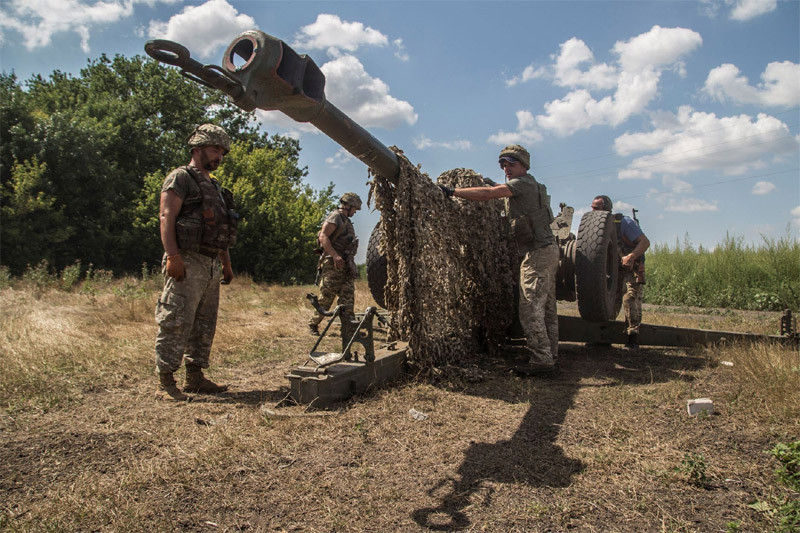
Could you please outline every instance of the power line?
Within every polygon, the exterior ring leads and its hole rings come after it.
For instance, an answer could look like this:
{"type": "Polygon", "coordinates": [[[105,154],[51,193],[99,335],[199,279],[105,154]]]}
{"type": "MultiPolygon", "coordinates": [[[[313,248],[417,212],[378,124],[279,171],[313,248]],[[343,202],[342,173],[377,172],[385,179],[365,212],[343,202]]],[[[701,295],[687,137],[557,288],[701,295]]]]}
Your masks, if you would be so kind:
{"type": "MultiPolygon", "coordinates": [[[[639,170],[668,164],[679,163],[690,160],[706,158],[733,151],[738,151],[747,148],[775,142],[793,139],[792,135],[757,143],[751,143],[746,146],[717,151],[690,157],[658,161],[648,165],[643,165],[631,166],[629,170],[639,170]]],[[[618,165],[571,174],[546,178],[550,181],[564,182],[601,176],[605,175],[602,171],[626,167],[628,163],[618,165]],[[586,173],[596,172],[598,173],[581,176],[579,175],[586,173]]],[[[703,147],[679,152],[677,153],[683,153],[703,149],[708,147],[703,147]]],[[[718,146],[732,141],[728,141],[711,146],[718,146]]],[[[748,137],[746,137],[736,140],[741,140],[748,137]]]]}
{"type": "MultiPolygon", "coordinates": [[[[575,163],[613,156],[620,155],[614,152],[604,154],[580,159],[558,162],[542,166],[537,166],[538,169],[549,168],[549,167],[565,165],[575,163]]],[[[744,124],[752,124],[750,120],[740,122],[730,125],[714,129],[695,132],[689,137],[697,137],[714,132],[732,128],[744,124]]],[[[641,150],[647,150],[672,143],[674,141],[666,141],[662,142],[643,146],[641,150]]],[[[800,111],[800,107],[796,107],[784,111],[772,114],[771,116],[778,116],[793,112],[800,111]]]]}
{"type": "MultiPolygon", "coordinates": [[[[737,178],[702,184],[685,188],[678,191],[670,191],[681,193],[692,190],[718,185],[742,181],[759,178],[763,178],[776,175],[800,171],[800,167],[796,168],[765,174],[737,178]]],[[[625,200],[646,197],[651,195],[654,193],[647,193],[617,198],[617,200],[625,200]]]]}

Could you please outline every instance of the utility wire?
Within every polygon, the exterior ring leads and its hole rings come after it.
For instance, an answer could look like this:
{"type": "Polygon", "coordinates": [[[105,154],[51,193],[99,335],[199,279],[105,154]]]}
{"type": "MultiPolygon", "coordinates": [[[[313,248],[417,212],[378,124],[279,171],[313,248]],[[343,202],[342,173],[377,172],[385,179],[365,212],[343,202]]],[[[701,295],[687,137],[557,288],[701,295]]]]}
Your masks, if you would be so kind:
{"type": "MultiPolygon", "coordinates": [[[[718,185],[766,177],[800,171],[800,167],[796,168],[764,174],[731,179],[697,185],[681,189],[680,191],[669,191],[672,192],[682,193],[690,190],[694,190],[718,185]]],[[[645,197],[652,195],[654,193],[651,192],[643,194],[635,195],[617,198],[617,200],[626,200],[645,197]]]]}
{"type": "MultiPolygon", "coordinates": [[[[575,163],[619,155],[615,152],[608,153],[580,159],[558,162],[547,165],[539,166],[537,164],[537,169],[549,168],[549,167],[565,165],[575,163]]],[[[689,137],[697,137],[714,132],[732,128],[744,124],[753,124],[749,120],[722,127],[709,130],[705,130],[692,133],[689,137]]],[[[655,143],[651,145],[646,145],[641,148],[642,151],[671,144],[674,141],[666,141],[659,143],[655,143]]],[[[800,107],[796,107],[778,113],[774,113],[770,116],[778,116],[793,112],[800,111],[800,107]]]]}

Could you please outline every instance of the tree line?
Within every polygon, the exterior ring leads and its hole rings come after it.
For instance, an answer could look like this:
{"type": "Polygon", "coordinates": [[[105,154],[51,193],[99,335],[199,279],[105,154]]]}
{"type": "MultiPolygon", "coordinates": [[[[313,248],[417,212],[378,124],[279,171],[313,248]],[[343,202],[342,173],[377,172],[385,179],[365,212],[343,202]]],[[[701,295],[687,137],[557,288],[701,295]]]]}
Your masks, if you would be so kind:
{"type": "Polygon", "coordinates": [[[241,218],[237,245],[230,251],[235,270],[249,273],[255,281],[302,282],[314,280],[316,233],[327,212],[334,207],[332,183],[322,190],[314,190],[303,181],[308,170],[299,167],[299,141],[259,131],[253,115],[240,110],[223,95],[188,80],[173,70],[145,57],[99,56],[74,76],[56,70],[46,78],[38,74],[21,83],[13,73],[0,73],[0,263],[16,275],[45,259],[57,271],[77,261],[120,274],[139,272],[143,263],[158,265],[162,251],[159,234],[158,205],[162,180],[172,169],[188,163],[190,156],[185,140],[198,124],[212,122],[226,128],[232,140],[231,150],[214,176],[233,192],[241,218]]]}

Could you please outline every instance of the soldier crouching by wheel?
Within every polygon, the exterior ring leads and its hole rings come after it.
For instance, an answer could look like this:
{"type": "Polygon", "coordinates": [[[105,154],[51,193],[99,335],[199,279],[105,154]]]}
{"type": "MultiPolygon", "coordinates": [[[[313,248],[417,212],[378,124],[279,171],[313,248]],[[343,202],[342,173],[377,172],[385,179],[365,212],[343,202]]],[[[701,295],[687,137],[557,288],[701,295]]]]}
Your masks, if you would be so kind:
{"type": "Polygon", "coordinates": [[[191,162],[172,171],[164,180],[160,201],[160,233],[165,252],[163,257],[164,287],[156,309],[156,321],[159,327],[155,345],[157,369],[159,373],[161,389],[175,400],[188,400],[184,392],[216,393],[226,391],[228,386],[220,386],[205,378],[202,369],[208,368],[210,351],[215,333],[219,301],[220,283],[229,284],[234,277],[228,248],[235,243],[238,216],[234,210],[232,194],[209,175],[218,167],[230,148],[230,140],[224,129],[211,123],[196,128],[187,141],[191,151],[191,162]],[[183,393],[177,386],[173,375],[180,367],[183,360],[186,366],[186,380],[183,393]]]}
{"type": "MultiPolygon", "coordinates": [[[[622,304],[625,313],[626,323],[627,342],[624,348],[630,350],[639,350],[638,338],[642,317],[642,307],[643,291],[645,280],[644,255],[650,244],[649,240],[640,228],[638,222],[618,212],[614,216],[623,276],[619,283],[624,283],[625,293],[623,297],[622,304]]],[[[591,205],[592,210],[612,211],[613,204],[610,198],[604,194],[595,197],[591,205]]]]}
{"type": "MultiPolygon", "coordinates": [[[[346,336],[350,324],[354,319],[354,280],[359,276],[355,261],[358,245],[358,241],[350,218],[361,208],[362,202],[357,194],[349,192],[342,195],[339,208],[328,215],[318,235],[321,256],[318,267],[319,284],[321,296],[318,303],[326,312],[331,306],[334,300],[338,297],[338,305],[343,306],[341,320],[343,327],[342,335],[346,336]]],[[[315,311],[308,323],[309,332],[314,335],[319,335],[319,324],[325,317],[315,311]]]]}

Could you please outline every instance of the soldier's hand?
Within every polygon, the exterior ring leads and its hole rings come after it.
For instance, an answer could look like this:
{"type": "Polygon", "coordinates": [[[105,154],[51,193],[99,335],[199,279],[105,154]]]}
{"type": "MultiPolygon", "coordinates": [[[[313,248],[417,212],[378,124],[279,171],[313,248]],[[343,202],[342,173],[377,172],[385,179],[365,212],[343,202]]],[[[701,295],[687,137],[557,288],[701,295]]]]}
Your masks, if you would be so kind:
{"type": "Polygon", "coordinates": [[[181,254],[175,254],[167,257],[166,268],[167,275],[177,281],[182,281],[185,277],[186,273],[181,254]]]}
{"type": "Polygon", "coordinates": [[[487,177],[483,177],[484,185],[491,187],[493,187],[497,185],[497,183],[491,179],[487,177]]]}
{"type": "Polygon", "coordinates": [[[454,193],[454,189],[446,186],[445,185],[437,184],[441,191],[442,191],[446,198],[450,198],[454,193]]]}
{"type": "Polygon", "coordinates": [[[346,264],[344,260],[340,255],[336,255],[333,259],[334,259],[334,264],[337,269],[341,269],[345,268],[346,264]]]}
{"type": "Polygon", "coordinates": [[[626,255],[622,258],[622,266],[627,269],[632,269],[635,261],[633,257],[633,253],[626,255]]]}
{"type": "Polygon", "coordinates": [[[221,280],[221,284],[226,285],[230,284],[234,278],[234,274],[232,268],[231,262],[224,262],[222,269],[223,275],[223,279],[221,280]]]}

